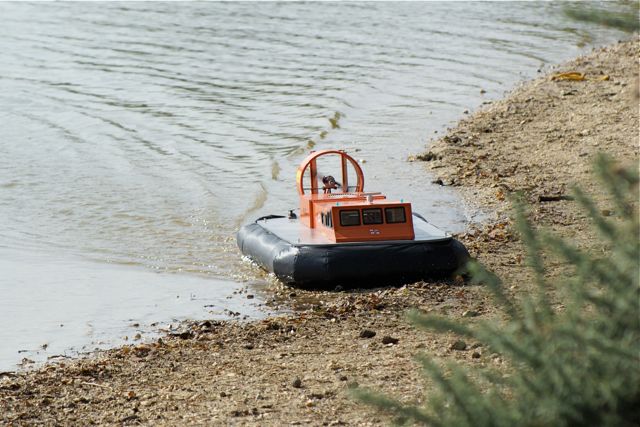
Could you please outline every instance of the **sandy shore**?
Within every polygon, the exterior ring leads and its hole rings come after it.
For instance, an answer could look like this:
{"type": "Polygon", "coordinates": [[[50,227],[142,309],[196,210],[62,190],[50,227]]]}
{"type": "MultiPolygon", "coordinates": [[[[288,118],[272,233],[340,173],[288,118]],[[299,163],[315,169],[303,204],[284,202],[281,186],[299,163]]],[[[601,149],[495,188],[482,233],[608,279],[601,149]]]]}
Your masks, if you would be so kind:
{"type": "MultiPolygon", "coordinates": [[[[347,389],[357,384],[376,388],[408,401],[420,398],[424,387],[412,356],[422,351],[442,358],[476,366],[504,364],[498,355],[488,353],[479,343],[468,343],[464,350],[451,349],[455,338],[416,331],[404,319],[405,308],[415,307],[471,322],[497,316],[483,288],[467,284],[459,277],[442,283],[419,283],[399,288],[334,293],[305,291],[273,286],[279,303],[307,307],[296,314],[250,323],[226,322],[199,322],[154,343],[134,345],[108,351],[89,359],[53,363],[35,371],[0,374],[0,424],[151,424],[158,425],[197,424],[220,425],[375,425],[388,423],[390,419],[347,398],[347,389]]],[[[522,190],[531,203],[533,221],[583,245],[593,245],[585,216],[567,196],[574,182],[599,195],[601,191],[589,168],[595,154],[602,150],[619,159],[638,164],[639,142],[638,91],[639,39],[635,38],[582,56],[535,80],[522,84],[503,100],[488,104],[461,122],[445,136],[429,144],[429,151],[418,156],[437,182],[457,186],[470,204],[489,213],[489,220],[459,237],[476,257],[507,280],[514,294],[526,291],[528,274],[522,262],[522,251],[509,218],[508,195],[522,190]],[[567,71],[584,72],[586,81],[551,80],[551,74],[567,71]]],[[[563,266],[555,264],[550,274],[559,274],[563,266]]]]}

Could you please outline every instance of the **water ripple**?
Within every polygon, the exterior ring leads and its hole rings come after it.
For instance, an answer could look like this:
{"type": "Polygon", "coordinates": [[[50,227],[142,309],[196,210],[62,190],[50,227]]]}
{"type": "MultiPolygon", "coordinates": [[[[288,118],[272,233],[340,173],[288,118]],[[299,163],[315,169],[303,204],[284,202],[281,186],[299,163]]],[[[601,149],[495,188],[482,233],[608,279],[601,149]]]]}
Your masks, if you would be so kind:
{"type": "Polygon", "coordinates": [[[232,234],[239,224],[262,212],[281,212],[297,205],[292,181],[297,163],[308,150],[335,147],[355,150],[382,189],[416,201],[416,208],[451,230],[464,224],[462,209],[456,211],[455,195],[434,191],[423,183],[423,172],[402,162],[409,153],[422,150],[426,136],[480,103],[498,96],[524,76],[532,76],[540,65],[574,56],[587,33],[599,42],[617,39],[615,31],[589,33],[586,27],[565,21],[555,4],[514,3],[503,9],[488,3],[355,3],[0,3],[0,176],[0,246],[71,251],[97,260],[146,266],[155,269],[236,277],[247,273],[234,250],[232,234]],[[338,127],[328,121],[338,111],[342,116],[338,127]]]}

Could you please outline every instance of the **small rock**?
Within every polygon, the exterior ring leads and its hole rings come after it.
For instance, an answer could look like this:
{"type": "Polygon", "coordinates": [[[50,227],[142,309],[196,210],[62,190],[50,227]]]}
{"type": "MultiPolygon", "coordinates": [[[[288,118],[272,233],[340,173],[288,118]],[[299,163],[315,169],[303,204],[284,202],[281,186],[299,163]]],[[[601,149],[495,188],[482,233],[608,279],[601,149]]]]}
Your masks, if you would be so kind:
{"type": "Polygon", "coordinates": [[[362,330],[359,335],[360,338],[371,338],[375,336],[376,334],[376,332],[371,330],[365,329],[366,330],[362,330]]]}
{"type": "Polygon", "coordinates": [[[239,417],[246,416],[250,414],[249,410],[245,409],[246,410],[234,410],[230,412],[231,416],[235,417],[239,417]]]}
{"type": "Polygon", "coordinates": [[[151,351],[151,347],[148,346],[143,344],[133,348],[133,350],[136,356],[140,357],[144,357],[145,356],[151,351]]]}
{"type": "Polygon", "coordinates": [[[190,331],[185,331],[174,335],[184,340],[192,338],[194,334],[190,331]]]}
{"type": "Polygon", "coordinates": [[[302,386],[302,382],[300,378],[296,377],[293,382],[292,385],[294,388],[301,388],[302,386]]]}
{"type": "Polygon", "coordinates": [[[465,317],[476,317],[480,314],[476,311],[472,310],[468,310],[464,312],[463,312],[462,316],[465,317]]]}
{"type": "Polygon", "coordinates": [[[455,135],[451,136],[445,136],[443,139],[445,142],[450,143],[456,144],[462,142],[461,138],[459,136],[455,135]]]}
{"type": "Polygon", "coordinates": [[[246,297],[248,299],[253,299],[254,297],[255,296],[251,294],[247,294],[246,297]]]}
{"type": "Polygon", "coordinates": [[[392,336],[384,336],[382,339],[382,343],[385,344],[392,344],[394,345],[398,343],[399,341],[399,339],[391,337],[392,336]]]}
{"type": "Polygon", "coordinates": [[[347,381],[348,379],[348,377],[343,375],[344,376],[340,376],[339,379],[341,381],[347,381]]]}
{"type": "Polygon", "coordinates": [[[416,155],[415,158],[416,160],[423,161],[428,161],[437,160],[438,158],[438,156],[432,152],[430,150],[429,152],[421,154],[416,155]]]}
{"type": "Polygon", "coordinates": [[[467,344],[465,342],[461,340],[458,340],[454,342],[450,347],[451,350],[455,350],[462,351],[466,349],[467,348],[467,344]]]}
{"type": "Polygon", "coordinates": [[[444,183],[442,179],[440,178],[437,179],[432,181],[433,184],[438,184],[436,185],[444,186],[444,183]]]}
{"type": "Polygon", "coordinates": [[[477,359],[481,357],[481,353],[477,351],[476,351],[472,353],[472,357],[473,359],[477,359]]]}
{"type": "Polygon", "coordinates": [[[486,92],[486,90],[482,89],[480,91],[481,94],[485,94],[486,92]]]}

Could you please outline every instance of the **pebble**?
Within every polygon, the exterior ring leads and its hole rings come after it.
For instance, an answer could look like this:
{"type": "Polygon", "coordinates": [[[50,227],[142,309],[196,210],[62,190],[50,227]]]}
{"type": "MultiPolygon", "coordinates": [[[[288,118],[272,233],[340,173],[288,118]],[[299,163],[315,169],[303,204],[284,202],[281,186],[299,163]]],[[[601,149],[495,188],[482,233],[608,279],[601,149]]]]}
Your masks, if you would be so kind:
{"type": "Polygon", "coordinates": [[[185,331],[180,333],[174,334],[174,336],[178,336],[179,338],[184,340],[188,339],[193,338],[193,333],[190,331],[185,331]]]}
{"type": "Polygon", "coordinates": [[[375,336],[376,334],[376,332],[371,330],[365,329],[361,331],[359,335],[360,338],[371,338],[375,336]]]}
{"type": "Polygon", "coordinates": [[[385,344],[390,344],[394,345],[398,343],[399,341],[399,339],[391,337],[392,336],[384,336],[382,339],[382,343],[385,344]]]}
{"type": "Polygon", "coordinates": [[[454,342],[450,347],[451,350],[455,350],[462,351],[466,349],[467,348],[467,344],[465,342],[461,340],[458,340],[454,342]]]}
{"type": "Polygon", "coordinates": [[[296,377],[292,383],[292,386],[295,388],[301,388],[302,386],[302,382],[300,378],[296,377]]]}

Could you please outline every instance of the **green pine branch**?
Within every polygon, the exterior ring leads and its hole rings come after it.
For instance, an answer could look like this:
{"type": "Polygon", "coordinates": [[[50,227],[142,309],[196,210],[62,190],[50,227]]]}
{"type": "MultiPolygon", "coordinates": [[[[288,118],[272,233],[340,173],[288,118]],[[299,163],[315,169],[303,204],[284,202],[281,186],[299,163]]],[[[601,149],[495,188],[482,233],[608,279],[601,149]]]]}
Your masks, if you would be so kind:
{"type": "Polygon", "coordinates": [[[507,316],[502,320],[478,322],[472,325],[456,320],[412,310],[407,318],[419,328],[438,333],[453,334],[480,342],[488,349],[509,361],[510,370],[506,373],[491,369],[475,371],[453,364],[443,367],[424,353],[416,358],[426,377],[436,389],[416,404],[401,403],[379,392],[357,389],[352,393],[358,400],[392,414],[397,423],[437,426],[579,426],[583,425],[616,426],[640,425],[640,247],[638,204],[638,170],[618,168],[611,159],[601,156],[596,163],[595,168],[616,207],[615,217],[605,216],[590,196],[575,188],[576,201],[587,211],[608,252],[600,255],[576,247],[569,242],[550,234],[536,231],[528,221],[523,203],[515,200],[516,225],[527,253],[527,264],[533,271],[536,284],[533,294],[513,298],[508,295],[501,280],[479,263],[471,263],[468,268],[472,281],[486,286],[496,304],[507,316]],[[548,282],[543,255],[560,257],[572,271],[565,279],[553,284],[548,282]],[[554,309],[549,302],[552,291],[563,292],[563,309],[554,309]]]}

